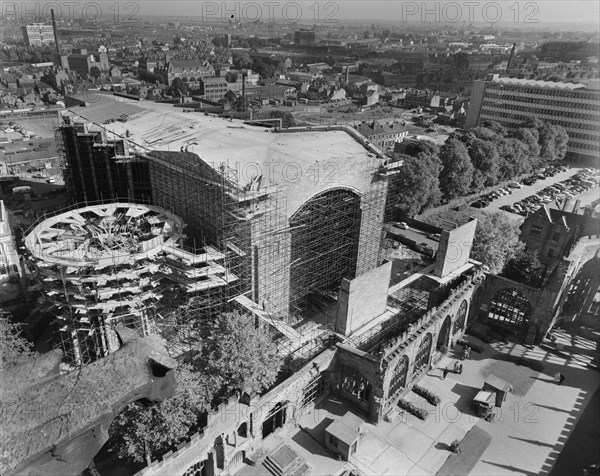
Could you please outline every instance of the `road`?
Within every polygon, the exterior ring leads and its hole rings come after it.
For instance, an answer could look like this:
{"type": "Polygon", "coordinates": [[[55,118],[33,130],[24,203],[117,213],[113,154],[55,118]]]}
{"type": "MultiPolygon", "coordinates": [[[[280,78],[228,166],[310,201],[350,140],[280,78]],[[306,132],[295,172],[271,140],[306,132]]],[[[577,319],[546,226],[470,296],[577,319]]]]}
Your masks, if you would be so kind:
{"type": "MultiPolygon", "coordinates": [[[[489,206],[480,210],[491,213],[501,211],[512,219],[521,222],[526,218],[520,215],[502,210],[499,208],[505,205],[511,205],[538,192],[551,185],[560,182],[569,178],[576,174],[583,167],[579,166],[573,166],[565,172],[561,172],[553,177],[550,177],[539,181],[530,186],[525,185],[520,189],[514,189],[512,194],[495,199],[489,206]]],[[[581,206],[587,205],[598,198],[599,193],[597,188],[593,188],[573,198],[581,200],[581,206]]]]}

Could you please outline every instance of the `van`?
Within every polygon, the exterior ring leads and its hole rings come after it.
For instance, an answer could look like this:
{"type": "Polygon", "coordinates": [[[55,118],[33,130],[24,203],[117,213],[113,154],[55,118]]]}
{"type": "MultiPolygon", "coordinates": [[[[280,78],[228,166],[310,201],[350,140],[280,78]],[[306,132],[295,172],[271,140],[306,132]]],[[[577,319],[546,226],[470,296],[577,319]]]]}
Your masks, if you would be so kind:
{"type": "Polygon", "coordinates": [[[31,193],[31,187],[29,186],[19,186],[13,188],[12,193],[31,193]]]}

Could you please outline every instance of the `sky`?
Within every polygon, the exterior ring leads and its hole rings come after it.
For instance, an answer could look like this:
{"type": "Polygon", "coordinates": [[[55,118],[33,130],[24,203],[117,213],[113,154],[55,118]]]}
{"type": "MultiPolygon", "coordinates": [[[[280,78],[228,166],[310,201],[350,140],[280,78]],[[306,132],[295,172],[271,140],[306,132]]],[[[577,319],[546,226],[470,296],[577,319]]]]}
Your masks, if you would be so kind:
{"type": "Polygon", "coordinates": [[[438,0],[237,0],[216,0],[212,1],[196,0],[44,0],[38,1],[24,0],[0,0],[1,13],[3,17],[17,10],[30,21],[43,21],[48,17],[50,8],[55,9],[58,18],[93,18],[99,14],[116,19],[135,19],[141,16],[176,16],[183,19],[222,22],[232,20],[246,22],[260,20],[267,23],[271,20],[335,26],[336,22],[352,20],[366,23],[383,22],[396,25],[453,25],[457,27],[467,26],[471,23],[493,25],[565,29],[577,30],[578,25],[585,25],[587,30],[595,25],[597,30],[600,14],[600,0],[438,0]],[[31,12],[38,13],[37,18],[29,18],[31,12]]]}
{"type": "Polygon", "coordinates": [[[293,20],[299,17],[303,22],[314,23],[326,22],[331,24],[337,20],[375,20],[399,23],[454,23],[458,25],[471,22],[492,24],[499,23],[542,27],[546,24],[563,23],[598,23],[600,12],[600,2],[596,0],[540,0],[536,1],[522,0],[495,1],[477,0],[406,1],[402,0],[339,0],[335,1],[321,0],[256,0],[227,1],[169,0],[142,0],[138,5],[140,14],[195,16],[216,19],[226,18],[234,15],[239,18],[248,20],[259,17],[266,21],[271,17],[293,20]]]}

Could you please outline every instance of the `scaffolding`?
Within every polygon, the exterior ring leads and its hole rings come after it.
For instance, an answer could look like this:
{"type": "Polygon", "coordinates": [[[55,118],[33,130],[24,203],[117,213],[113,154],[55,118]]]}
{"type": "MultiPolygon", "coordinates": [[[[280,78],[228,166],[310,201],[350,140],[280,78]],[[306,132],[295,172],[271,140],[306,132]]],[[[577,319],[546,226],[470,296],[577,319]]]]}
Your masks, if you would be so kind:
{"type": "Polygon", "coordinates": [[[51,305],[50,312],[54,316],[55,346],[64,350],[66,362],[72,365],[84,365],[117,350],[123,342],[134,336],[143,336],[159,332],[165,317],[169,318],[170,303],[164,299],[165,294],[175,290],[192,295],[211,288],[225,287],[236,277],[226,274],[222,263],[224,257],[213,248],[207,247],[200,253],[191,253],[177,246],[185,228],[180,218],[158,207],[118,202],[77,208],[45,219],[31,229],[25,239],[30,267],[39,283],[39,287],[51,305]]]}
{"type": "Polygon", "coordinates": [[[81,196],[91,196],[106,199],[102,192],[117,198],[124,188],[116,183],[126,182],[127,197],[138,202],[147,201],[185,219],[187,227],[180,247],[195,253],[212,246],[219,253],[225,285],[183,292],[179,286],[167,290],[170,312],[163,312],[164,332],[193,354],[194,343],[199,342],[205,322],[217,314],[239,308],[255,315],[258,321],[271,322],[269,328],[283,353],[312,354],[315,339],[300,340],[288,329],[335,302],[342,278],[351,279],[379,265],[387,185],[387,179],[378,173],[381,160],[371,153],[364,168],[364,158],[347,157],[339,163],[357,163],[364,170],[363,183],[354,188],[336,184],[323,186],[322,190],[291,213],[279,183],[267,182],[261,174],[243,178],[238,165],[227,162],[211,163],[184,147],[179,151],[153,151],[118,140],[108,141],[105,134],[98,134],[74,123],[64,125],[64,137],[74,145],[64,147],[74,182],[80,181],[81,196]],[[138,172],[118,167],[131,162],[137,164],[138,172]]]}

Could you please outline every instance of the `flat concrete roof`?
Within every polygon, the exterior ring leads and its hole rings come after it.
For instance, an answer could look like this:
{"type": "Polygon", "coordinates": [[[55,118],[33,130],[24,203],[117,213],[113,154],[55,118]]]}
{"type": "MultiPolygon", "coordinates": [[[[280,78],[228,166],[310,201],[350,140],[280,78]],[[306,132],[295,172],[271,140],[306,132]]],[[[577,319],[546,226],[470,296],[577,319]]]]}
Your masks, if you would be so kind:
{"type": "Polygon", "coordinates": [[[297,132],[275,132],[270,129],[247,125],[240,121],[186,112],[169,104],[142,101],[138,102],[115,96],[97,96],[97,100],[88,107],[70,108],[71,112],[83,119],[101,125],[107,130],[124,138],[128,130],[130,147],[149,152],[155,150],[176,152],[185,149],[197,155],[217,171],[222,163],[237,172],[239,186],[247,185],[258,176],[262,175],[261,187],[276,185],[285,195],[285,208],[289,217],[307,200],[317,193],[334,188],[349,188],[361,193],[373,180],[373,174],[382,161],[348,133],[340,130],[331,131],[303,129],[297,132]],[[129,110],[133,116],[126,121],[102,125],[105,120],[117,117],[129,110]]]}

